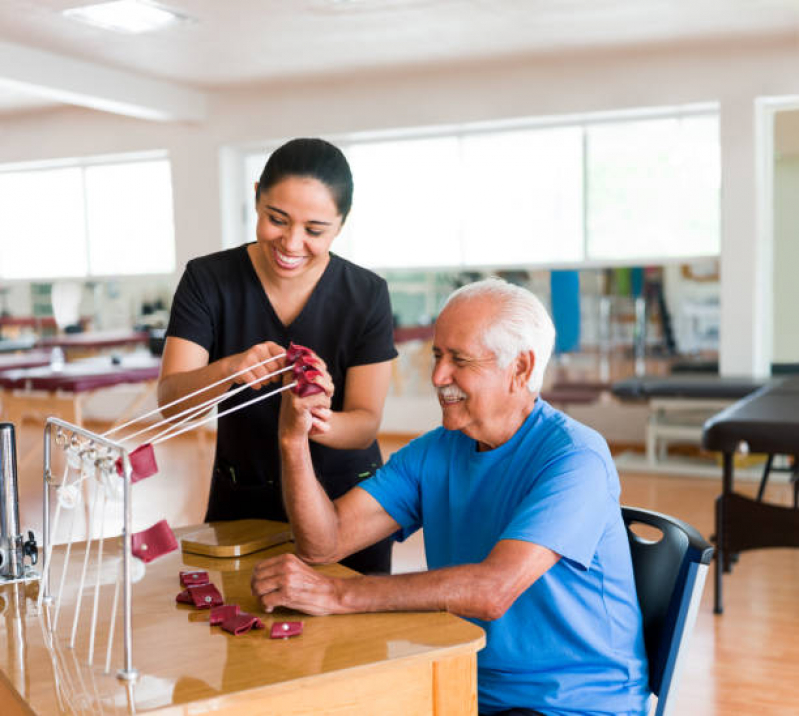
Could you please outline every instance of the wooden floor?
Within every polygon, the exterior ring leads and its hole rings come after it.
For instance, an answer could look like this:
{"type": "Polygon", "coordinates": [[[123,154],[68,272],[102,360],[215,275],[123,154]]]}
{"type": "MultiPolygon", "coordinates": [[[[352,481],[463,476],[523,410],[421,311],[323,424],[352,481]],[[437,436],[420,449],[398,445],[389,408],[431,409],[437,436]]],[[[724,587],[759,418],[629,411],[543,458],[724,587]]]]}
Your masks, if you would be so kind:
{"type": "MultiPolygon", "coordinates": [[[[732,574],[725,577],[725,615],[717,616],[712,613],[712,572],[708,580],[686,668],[683,675],[675,713],[690,716],[713,716],[799,714],[799,550],[775,549],[743,553],[732,574]]],[[[160,474],[137,485],[134,512],[142,528],[165,516],[174,527],[202,522],[207,497],[213,443],[186,435],[158,446],[156,453],[160,474]]],[[[702,478],[624,474],[622,478],[622,503],[670,513],[691,523],[707,537],[713,532],[713,505],[720,488],[719,481],[702,478]]],[[[41,427],[26,424],[18,433],[18,454],[31,450],[34,454],[20,470],[20,519],[23,529],[32,529],[41,535],[41,427]]],[[[412,538],[395,553],[395,562],[400,570],[422,563],[421,540],[412,538]]],[[[766,498],[786,505],[791,501],[787,485],[772,485],[766,498]]],[[[386,455],[402,445],[403,440],[394,439],[382,441],[386,455]]],[[[754,493],[755,484],[741,483],[741,492],[754,493]]]]}

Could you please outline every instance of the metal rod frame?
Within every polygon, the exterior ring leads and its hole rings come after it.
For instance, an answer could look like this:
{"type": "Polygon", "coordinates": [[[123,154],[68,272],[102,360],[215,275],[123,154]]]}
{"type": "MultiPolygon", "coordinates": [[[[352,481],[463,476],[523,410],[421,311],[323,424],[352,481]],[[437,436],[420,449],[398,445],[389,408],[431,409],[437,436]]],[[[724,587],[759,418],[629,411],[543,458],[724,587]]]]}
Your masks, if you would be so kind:
{"type": "MultiPolygon", "coordinates": [[[[51,466],[51,447],[53,426],[85,439],[96,447],[108,449],[116,453],[122,459],[124,488],[123,507],[123,621],[124,666],[116,674],[121,681],[132,682],[138,678],[138,671],[133,667],[132,654],[132,599],[131,576],[132,542],[132,510],[131,487],[132,470],[128,450],[119,443],[76,425],[54,417],[48,417],[44,429],[44,456],[43,479],[44,484],[43,515],[43,550],[46,559],[51,540],[50,529],[50,489],[53,485],[51,466]]],[[[52,603],[52,596],[50,592],[50,580],[51,558],[42,568],[47,570],[42,576],[42,587],[45,591],[43,601],[48,604],[52,603]]]]}

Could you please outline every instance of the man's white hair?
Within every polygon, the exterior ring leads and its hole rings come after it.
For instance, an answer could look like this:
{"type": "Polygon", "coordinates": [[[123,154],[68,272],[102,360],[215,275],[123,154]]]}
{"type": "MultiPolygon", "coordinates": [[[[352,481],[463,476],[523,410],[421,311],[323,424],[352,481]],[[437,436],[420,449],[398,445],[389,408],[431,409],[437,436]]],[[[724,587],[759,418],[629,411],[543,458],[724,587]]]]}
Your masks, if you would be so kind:
{"type": "Polygon", "coordinates": [[[480,337],[485,348],[493,352],[500,367],[505,368],[523,351],[532,351],[535,358],[534,368],[527,388],[532,392],[540,391],[543,381],[544,373],[553,349],[555,336],[554,324],[542,302],[529,290],[495,277],[491,277],[459,288],[450,295],[444,304],[444,308],[460,300],[490,299],[498,305],[496,318],[480,337]]]}

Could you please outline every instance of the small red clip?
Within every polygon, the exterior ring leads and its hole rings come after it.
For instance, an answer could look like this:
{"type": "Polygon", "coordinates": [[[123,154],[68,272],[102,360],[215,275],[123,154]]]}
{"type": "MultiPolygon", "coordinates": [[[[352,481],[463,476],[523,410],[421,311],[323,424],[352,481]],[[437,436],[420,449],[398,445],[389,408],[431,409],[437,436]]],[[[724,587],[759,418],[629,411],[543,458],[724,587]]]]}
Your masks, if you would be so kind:
{"type": "Polygon", "coordinates": [[[290,622],[277,622],[273,623],[270,632],[270,638],[274,639],[281,638],[286,638],[302,634],[303,630],[303,622],[299,621],[294,621],[290,622]]]}
{"type": "Polygon", "coordinates": [[[143,562],[148,563],[178,548],[178,543],[166,520],[161,520],[149,528],[140,532],[133,534],[131,538],[132,554],[143,562]]]}
{"type": "MultiPolygon", "coordinates": [[[[149,443],[144,443],[129,453],[129,458],[132,470],[131,475],[131,483],[135,483],[141,480],[151,476],[158,472],[153,446],[149,443]]],[[[124,473],[122,458],[118,457],[115,463],[116,468],[119,475],[123,477],[124,473]]]]}
{"type": "Polygon", "coordinates": [[[223,621],[221,625],[224,630],[236,635],[243,634],[253,629],[261,629],[265,628],[263,622],[257,617],[251,614],[244,612],[223,621]]]}
{"type": "Polygon", "coordinates": [[[180,584],[185,587],[191,586],[195,586],[209,583],[210,581],[207,571],[179,571],[180,584]]]}

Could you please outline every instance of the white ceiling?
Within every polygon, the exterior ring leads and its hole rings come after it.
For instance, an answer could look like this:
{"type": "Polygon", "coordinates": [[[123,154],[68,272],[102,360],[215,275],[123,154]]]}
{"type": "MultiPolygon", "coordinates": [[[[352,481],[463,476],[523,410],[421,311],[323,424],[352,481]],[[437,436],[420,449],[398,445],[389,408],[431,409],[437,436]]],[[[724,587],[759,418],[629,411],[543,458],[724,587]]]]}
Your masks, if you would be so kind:
{"type": "MultiPolygon", "coordinates": [[[[77,61],[73,71],[85,75],[88,88],[97,83],[91,72],[121,72],[111,76],[111,85],[141,84],[145,91],[187,91],[190,101],[216,88],[307,76],[458,62],[514,55],[691,40],[779,36],[799,31],[799,0],[165,0],[163,4],[195,20],[145,35],[127,35],[94,28],[60,15],[61,10],[83,4],[80,0],[0,0],[0,112],[22,111],[60,101],[82,104],[83,89],[60,77],[63,62],[77,61]],[[37,65],[35,73],[26,65],[37,65]]],[[[124,103],[127,98],[115,96],[109,102],[124,103]]]]}

